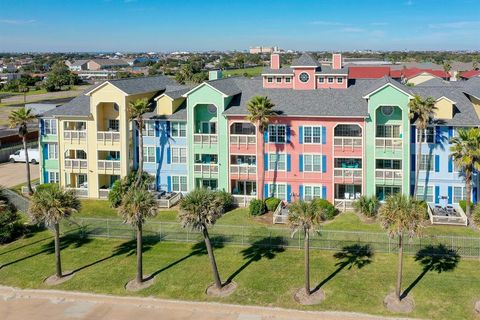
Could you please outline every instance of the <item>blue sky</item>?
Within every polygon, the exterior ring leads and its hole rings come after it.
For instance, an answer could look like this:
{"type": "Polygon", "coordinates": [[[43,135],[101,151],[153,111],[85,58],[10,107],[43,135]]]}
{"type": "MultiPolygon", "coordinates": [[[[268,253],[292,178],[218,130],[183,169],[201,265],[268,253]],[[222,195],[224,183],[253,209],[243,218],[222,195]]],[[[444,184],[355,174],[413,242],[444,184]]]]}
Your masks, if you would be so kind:
{"type": "Polygon", "coordinates": [[[243,50],[256,45],[277,45],[286,49],[309,50],[349,50],[353,49],[406,50],[453,50],[457,49],[480,50],[480,0],[292,0],[288,1],[236,0],[174,0],[0,0],[0,51],[156,51],[230,49],[243,50]]]}

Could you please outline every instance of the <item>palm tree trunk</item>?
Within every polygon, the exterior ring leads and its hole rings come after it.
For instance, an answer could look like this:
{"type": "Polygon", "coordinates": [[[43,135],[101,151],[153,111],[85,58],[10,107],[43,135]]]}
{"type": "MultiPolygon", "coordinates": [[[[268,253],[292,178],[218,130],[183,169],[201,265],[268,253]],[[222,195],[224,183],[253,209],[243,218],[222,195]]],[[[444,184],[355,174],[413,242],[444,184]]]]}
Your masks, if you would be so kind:
{"type": "Polygon", "coordinates": [[[307,230],[305,228],[304,233],[304,255],[305,255],[304,259],[305,265],[304,264],[305,272],[305,291],[307,295],[310,295],[311,291],[310,290],[310,270],[309,266],[310,262],[309,255],[309,234],[307,230]]]}
{"type": "MultiPolygon", "coordinates": [[[[259,200],[264,200],[265,195],[264,194],[264,190],[265,172],[266,168],[264,166],[260,176],[259,183],[259,187],[257,191],[259,195],[259,200]]],[[[259,159],[261,162],[263,166],[264,164],[265,146],[265,142],[263,136],[263,132],[260,131],[260,129],[259,128],[260,135],[261,140],[262,138],[261,149],[261,153],[259,159]]],[[[258,129],[260,126],[260,124],[257,124],[258,129]]]]}
{"type": "Polygon", "coordinates": [[[31,179],[29,157],[27,147],[27,136],[28,132],[27,132],[23,135],[22,139],[23,145],[25,152],[25,161],[26,165],[27,181],[28,191],[29,195],[33,195],[33,191],[31,183],[31,179]]]}
{"type": "Polygon", "coordinates": [[[137,121],[139,133],[139,138],[138,143],[139,153],[138,162],[139,160],[138,167],[137,178],[136,185],[138,186],[140,185],[143,171],[143,123],[140,122],[142,121],[137,121]]]}
{"type": "Polygon", "coordinates": [[[471,200],[471,175],[470,173],[465,175],[466,190],[465,188],[466,193],[465,197],[466,203],[466,214],[469,219],[471,218],[471,204],[470,206],[471,200]]]}
{"type": "Polygon", "coordinates": [[[60,246],[60,238],[59,225],[57,222],[54,226],[54,230],[55,236],[54,240],[55,254],[55,258],[56,274],[57,278],[61,278],[63,276],[62,273],[61,261],[60,246]]]}
{"type": "Polygon", "coordinates": [[[397,280],[395,293],[398,300],[399,301],[400,301],[401,293],[401,287],[403,268],[403,234],[399,234],[399,240],[398,247],[399,245],[398,258],[398,259],[397,280]]]}
{"type": "Polygon", "coordinates": [[[143,281],[143,270],[142,249],[143,245],[142,230],[142,225],[140,222],[137,227],[136,237],[137,243],[136,253],[137,255],[137,267],[136,282],[138,283],[142,283],[143,281]]]}
{"type": "Polygon", "coordinates": [[[209,256],[210,262],[212,269],[215,285],[217,289],[221,289],[222,285],[219,274],[218,269],[214,255],[209,236],[208,231],[206,226],[204,225],[202,229],[203,234],[206,247],[209,256]]]}
{"type": "MultiPolygon", "coordinates": [[[[417,148],[416,161],[415,176],[415,180],[413,197],[416,198],[418,189],[419,174],[420,168],[420,164],[422,156],[422,153],[421,142],[416,142],[417,148]]],[[[417,134],[418,136],[418,131],[417,134]]]]}

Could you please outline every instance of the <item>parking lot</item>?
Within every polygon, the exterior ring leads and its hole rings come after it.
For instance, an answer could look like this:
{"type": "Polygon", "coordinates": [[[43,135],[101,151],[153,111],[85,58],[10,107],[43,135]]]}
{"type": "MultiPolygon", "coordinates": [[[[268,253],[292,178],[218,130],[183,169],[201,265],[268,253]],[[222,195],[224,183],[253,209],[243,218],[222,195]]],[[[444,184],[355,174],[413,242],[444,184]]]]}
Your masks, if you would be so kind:
{"type": "MultiPolygon", "coordinates": [[[[26,182],[27,178],[26,177],[26,172],[25,163],[2,163],[0,166],[0,185],[9,188],[26,182]]],[[[39,177],[39,164],[33,165],[31,163],[30,168],[31,176],[31,180],[38,179],[39,177]]]]}

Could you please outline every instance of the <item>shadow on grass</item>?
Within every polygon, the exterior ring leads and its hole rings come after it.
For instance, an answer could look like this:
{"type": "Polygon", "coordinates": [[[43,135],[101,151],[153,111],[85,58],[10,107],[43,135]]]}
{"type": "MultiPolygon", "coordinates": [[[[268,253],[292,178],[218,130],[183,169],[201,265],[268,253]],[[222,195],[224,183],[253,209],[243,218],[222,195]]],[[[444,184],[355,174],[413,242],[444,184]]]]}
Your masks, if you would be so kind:
{"type": "Polygon", "coordinates": [[[235,277],[248,267],[251,263],[259,261],[264,258],[270,260],[274,258],[277,254],[285,251],[284,247],[287,245],[287,241],[282,237],[279,236],[275,237],[266,237],[258,240],[253,243],[248,248],[241,250],[244,260],[248,260],[242,265],[236,271],[229,276],[225,283],[227,284],[231,282],[235,277]]]}
{"type": "Polygon", "coordinates": [[[349,270],[355,267],[360,269],[372,262],[371,258],[372,258],[374,254],[371,246],[367,244],[365,245],[354,244],[354,245],[347,246],[343,247],[341,251],[335,253],[334,256],[339,261],[334,265],[338,268],[327,277],[318,284],[312,291],[312,293],[317,291],[328,282],[332,279],[340,272],[347,267],[349,270]]]}
{"type": "Polygon", "coordinates": [[[430,245],[418,251],[415,256],[415,261],[419,262],[423,266],[423,270],[419,275],[404,291],[401,296],[402,299],[406,297],[409,293],[422,279],[429,271],[435,271],[438,273],[453,271],[457,266],[460,260],[460,256],[458,254],[456,250],[450,249],[442,244],[437,245],[430,245]]]}

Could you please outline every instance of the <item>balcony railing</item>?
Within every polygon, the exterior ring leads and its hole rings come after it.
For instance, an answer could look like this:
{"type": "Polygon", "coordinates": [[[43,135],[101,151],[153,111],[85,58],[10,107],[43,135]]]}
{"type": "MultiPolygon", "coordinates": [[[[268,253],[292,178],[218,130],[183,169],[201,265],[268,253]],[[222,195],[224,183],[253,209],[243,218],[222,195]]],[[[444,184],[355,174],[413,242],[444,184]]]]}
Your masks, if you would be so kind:
{"type": "Polygon", "coordinates": [[[360,168],[334,168],[334,178],[338,178],[359,180],[362,179],[362,169],[360,168]]]}
{"type": "Polygon", "coordinates": [[[254,135],[247,135],[235,134],[231,134],[230,137],[230,144],[241,145],[248,145],[250,144],[255,145],[256,143],[256,136],[254,135]]]}
{"type": "Polygon", "coordinates": [[[401,180],[403,175],[402,170],[388,169],[376,169],[375,174],[376,179],[385,180],[401,180]]]}
{"type": "Polygon", "coordinates": [[[76,196],[81,197],[83,198],[88,197],[88,189],[86,188],[78,188],[68,187],[65,189],[69,190],[73,190],[76,196]]]}
{"type": "Polygon", "coordinates": [[[239,164],[234,164],[230,165],[230,173],[233,174],[256,174],[256,167],[255,165],[239,164]]]}
{"type": "Polygon", "coordinates": [[[107,199],[108,197],[108,195],[110,191],[110,189],[99,189],[99,198],[102,199],[107,199]]]}
{"type": "Polygon", "coordinates": [[[86,159],[65,159],[64,161],[64,165],[65,169],[79,169],[77,170],[83,169],[87,169],[88,165],[88,163],[86,159]]]}
{"type": "Polygon", "coordinates": [[[343,149],[348,149],[361,148],[362,146],[362,137],[334,137],[334,147],[340,147],[343,149]]]}
{"type": "Polygon", "coordinates": [[[120,168],[120,161],[118,160],[98,160],[97,163],[98,169],[101,170],[119,170],[120,168]]]}
{"type": "Polygon", "coordinates": [[[87,136],[87,132],[83,130],[82,131],[76,130],[65,130],[64,133],[64,139],[70,141],[70,142],[85,141],[87,136]]]}
{"type": "Polygon", "coordinates": [[[120,141],[120,134],[119,132],[107,131],[98,131],[97,134],[97,140],[98,142],[111,143],[115,143],[120,141]]]}
{"type": "Polygon", "coordinates": [[[256,196],[254,195],[237,195],[233,194],[234,203],[239,206],[244,207],[248,206],[251,200],[256,199],[256,196]]]}
{"type": "Polygon", "coordinates": [[[194,164],[194,173],[207,174],[217,174],[218,172],[218,164],[194,164]]]}
{"type": "Polygon", "coordinates": [[[338,198],[334,199],[334,207],[343,212],[344,212],[348,210],[352,210],[353,208],[353,202],[356,200],[348,199],[336,199],[338,198]]]}
{"type": "Polygon", "coordinates": [[[215,144],[218,142],[218,138],[217,134],[194,134],[194,143],[197,144],[215,144]]]}
{"type": "Polygon", "coordinates": [[[403,146],[402,139],[400,138],[376,138],[376,148],[380,148],[385,150],[383,151],[401,151],[403,146]]]}

